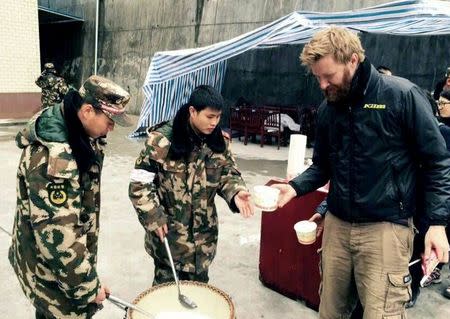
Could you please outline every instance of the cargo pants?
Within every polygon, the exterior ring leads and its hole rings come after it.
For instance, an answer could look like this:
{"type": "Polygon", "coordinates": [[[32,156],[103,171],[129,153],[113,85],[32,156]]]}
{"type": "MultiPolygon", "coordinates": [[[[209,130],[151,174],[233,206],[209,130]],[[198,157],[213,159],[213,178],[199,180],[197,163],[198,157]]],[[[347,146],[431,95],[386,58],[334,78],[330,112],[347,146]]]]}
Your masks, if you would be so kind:
{"type": "MultiPolygon", "coordinates": [[[[155,261],[154,279],[152,284],[153,286],[169,282],[174,282],[173,273],[171,267],[161,263],[155,261]]],[[[179,280],[194,281],[208,283],[209,280],[208,271],[197,274],[198,273],[192,273],[180,271],[177,271],[177,275],[179,280]]]]}
{"type": "Polygon", "coordinates": [[[408,226],[387,222],[361,223],[352,223],[346,222],[327,212],[324,223],[324,231],[322,243],[321,268],[322,281],[320,291],[321,301],[319,309],[319,318],[326,319],[349,318],[356,304],[358,296],[364,309],[363,319],[399,319],[406,318],[405,305],[411,297],[411,278],[408,267],[413,248],[414,228],[412,219],[408,220],[408,226]]]}

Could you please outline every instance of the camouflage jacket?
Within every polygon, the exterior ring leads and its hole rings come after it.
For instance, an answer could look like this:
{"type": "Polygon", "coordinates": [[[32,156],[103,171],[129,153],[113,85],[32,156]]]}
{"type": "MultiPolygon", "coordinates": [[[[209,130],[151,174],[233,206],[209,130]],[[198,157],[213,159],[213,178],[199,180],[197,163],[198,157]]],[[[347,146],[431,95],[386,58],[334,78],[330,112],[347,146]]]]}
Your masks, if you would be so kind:
{"type": "Polygon", "coordinates": [[[48,72],[43,72],[38,78],[35,83],[42,89],[42,97],[41,95],[42,108],[48,107],[61,102],[69,89],[65,81],[62,77],[59,77],[52,73],[48,72]]]}
{"type": "Polygon", "coordinates": [[[137,212],[139,220],[146,230],[145,246],[148,253],[160,263],[170,265],[164,245],[157,236],[155,230],[167,222],[169,232],[167,236],[177,269],[185,272],[198,273],[206,271],[215,256],[218,236],[218,218],[214,201],[216,193],[223,197],[231,208],[236,206],[232,203],[235,193],[247,189],[240,173],[237,169],[228,144],[223,153],[215,153],[204,143],[194,146],[188,161],[182,160],[172,160],[167,157],[171,143],[172,123],[168,123],[154,131],[150,132],[144,148],[137,160],[131,178],[129,193],[130,198],[137,212]]]}
{"type": "Polygon", "coordinates": [[[15,271],[22,289],[36,308],[50,316],[58,318],[85,318],[90,316],[96,308],[93,303],[100,285],[96,270],[96,263],[100,200],[100,176],[103,160],[103,152],[98,141],[92,142],[97,155],[96,164],[92,165],[88,172],[84,173],[80,182],[76,161],[67,142],[67,130],[62,113],[62,105],[59,104],[37,113],[24,130],[17,135],[16,142],[19,148],[23,149],[17,173],[17,205],[13,231],[12,243],[9,252],[9,260],[15,271]]]}

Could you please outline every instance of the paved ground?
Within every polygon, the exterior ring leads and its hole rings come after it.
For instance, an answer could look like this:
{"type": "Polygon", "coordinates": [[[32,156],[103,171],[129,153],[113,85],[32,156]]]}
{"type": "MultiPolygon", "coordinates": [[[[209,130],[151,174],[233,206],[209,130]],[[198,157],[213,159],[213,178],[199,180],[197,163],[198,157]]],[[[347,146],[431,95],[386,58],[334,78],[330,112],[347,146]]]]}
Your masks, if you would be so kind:
{"type": "MultiPolygon", "coordinates": [[[[135,159],[142,146],[142,141],[136,142],[125,138],[129,131],[118,127],[110,136],[103,174],[101,227],[99,249],[99,273],[103,282],[109,285],[116,296],[129,301],[133,300],[137,295],[151,286],[153,274],[153,262],[143,249],[144,232],[128,199],[128,178],[135,159]]],[[[217,202],[220,219],[220,229],[218,253],[211,267],[211,284],[225,291],[232,297],[239,319],[274,318],[290,319],[305,318],[317,318],[316,312],[308,308],[301,302],[289,299],[263,286],[258,279],[259,246],[261,213],[257,213],[252,219],[244,220],[240,216],[231,214],[223,200],[218,197],[217,202]]],[[[262,149],[256,145],[244,145],[234,140],[232,146],[244,177],[250,187],[264,183],[272,176],[285,177],[288,149],[266,146],[262,149]]],[[[15,203],[15,173],[20,154],[13,141],[13,136],[21,126],[0,126],[0,187],[1,191],[0,212],[0,226],[9,231],[13,222],[15,203]]],[[[0,318],[12,318],[29,319],[33,318],[33,309],[22,293],[7,260],[7,251],[9,244],[9,237],[0,230],[0,275],[1,281],[0,318]]],[[[417,306],[408,312],[409,318],[450,318],[450,301],[441,296],[440,291],[450,283],[446,266],[443,284],[423,290],[417,306]]],[[[105,308],[95,317],[99,319],[123,318],[123,312],[105,301],[105,308]]]]}

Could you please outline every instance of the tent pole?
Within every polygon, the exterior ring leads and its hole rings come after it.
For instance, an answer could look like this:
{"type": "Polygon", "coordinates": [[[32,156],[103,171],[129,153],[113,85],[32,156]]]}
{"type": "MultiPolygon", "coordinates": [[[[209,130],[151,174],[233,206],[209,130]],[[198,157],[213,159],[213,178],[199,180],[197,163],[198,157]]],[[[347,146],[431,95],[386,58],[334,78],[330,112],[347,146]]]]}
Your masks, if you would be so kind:
{"type": "Polygon", "coordinates": [[[95,34],[94,53],[94,75],[98,74],[97,73],[97,68],[98,50],[98,28],[99,10],[99,0],[96,0],[96,9],[95,28],[95,34]]]}

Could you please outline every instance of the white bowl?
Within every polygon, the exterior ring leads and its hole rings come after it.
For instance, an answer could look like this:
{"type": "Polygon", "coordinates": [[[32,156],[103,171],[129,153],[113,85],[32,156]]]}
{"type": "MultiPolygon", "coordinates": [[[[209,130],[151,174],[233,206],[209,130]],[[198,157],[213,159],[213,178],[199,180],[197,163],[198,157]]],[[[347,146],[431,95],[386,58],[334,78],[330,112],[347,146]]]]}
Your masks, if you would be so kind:
{"type": "Polygon", "coordinates": [[[262,185],[258,185],[253,188],[254,192],[253,197],[254,204],[259,208],[264,211],[275,211],[278,207],[277,202],[278,204],[278,198],[280,191],[279,189],[267,186],[262,185]]]}
{"type": "Polygon", "coordinates": [[[311,222],[307,220],[297,222],[294,226],[294,229],[296,232],[298,240],[301,244],[308,245],[312,244],[316,241],[316,237],[317,225],[315,222],[311,222]]]}

